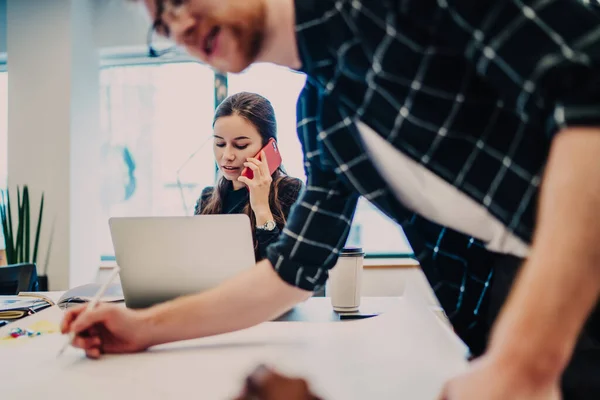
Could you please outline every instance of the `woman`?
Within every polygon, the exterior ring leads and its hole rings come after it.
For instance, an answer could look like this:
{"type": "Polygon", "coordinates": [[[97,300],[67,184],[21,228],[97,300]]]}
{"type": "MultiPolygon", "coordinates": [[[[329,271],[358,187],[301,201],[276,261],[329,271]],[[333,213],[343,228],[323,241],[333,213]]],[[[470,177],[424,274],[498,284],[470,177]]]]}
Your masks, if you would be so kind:
{"type": "Polygon", "coordinates": [[[255,253],[257,261],[265,259],[267,246],[276,240],[284,226],[291,207],[296,200],[302,187],[302,182],[298,179],[287,176],[280,166],[271,176],[265,159],[266,155],[261,150],[271,138],[276,139],[276,119],[272,105],[267,99],[257,94],[244,92],[227,97],[218,107],[213,121],[214,137],[214,152],[220,175],[216,187],[208,187],[204,189],[196,205],[195,214],[229,214],[244,213],[249,215],[253,232],[255,253]],[[240,175],[245,167],[253,170],[254,176],[251,180],[240,175]],[[256,156],[261,152],[260,161],[256,156]]]}

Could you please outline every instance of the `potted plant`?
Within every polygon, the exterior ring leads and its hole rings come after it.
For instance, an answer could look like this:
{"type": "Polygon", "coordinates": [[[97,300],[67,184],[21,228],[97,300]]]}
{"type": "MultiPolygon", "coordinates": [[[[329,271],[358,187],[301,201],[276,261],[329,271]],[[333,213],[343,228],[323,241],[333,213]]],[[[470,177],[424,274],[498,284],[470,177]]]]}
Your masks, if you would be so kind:
{"type": "MultiPolygon", "coordinates": [[[[42,193],[37,222],[35,232],[35,236],[32,242],[32,225],[29,190],[26,184],[23,188],[17,187],[17,207],[11,204],[10,190],[0,191],[0,219],[5,242],[5,255],[7,264],[10,265],[24,263],[36,264],[39,246],[39,242],[43,212],[44,204],[44,194],[42,193]],[[17,212],[14,219],[13,218],[13,211],[17,212]]],[[[38,277],[38,289],[42,291],[48,291],[48,284],[46,271],[43,271],[38,277]]]]}

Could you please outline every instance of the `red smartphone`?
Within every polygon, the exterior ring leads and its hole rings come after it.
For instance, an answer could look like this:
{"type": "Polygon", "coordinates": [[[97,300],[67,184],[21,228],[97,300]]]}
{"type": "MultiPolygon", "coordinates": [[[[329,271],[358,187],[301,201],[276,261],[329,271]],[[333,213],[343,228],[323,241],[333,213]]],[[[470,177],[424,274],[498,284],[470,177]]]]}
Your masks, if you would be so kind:
{"type": "MultiPolygon", "coordinates": [[[[267,160],[269,171],[271,175],[277,170],[281,164],[282,160],[277,144],[276,140],[274,138],[270,138],[268,142],[261,150],[265,152],[267,160]]],[[[247,167],[243,170],[241,175],[246,177],[249,179],[253,179],[254,174],[252,169],[247,167]]],[[[261,157],[260,152],[254,157],[260,159],[261,157]]]]}

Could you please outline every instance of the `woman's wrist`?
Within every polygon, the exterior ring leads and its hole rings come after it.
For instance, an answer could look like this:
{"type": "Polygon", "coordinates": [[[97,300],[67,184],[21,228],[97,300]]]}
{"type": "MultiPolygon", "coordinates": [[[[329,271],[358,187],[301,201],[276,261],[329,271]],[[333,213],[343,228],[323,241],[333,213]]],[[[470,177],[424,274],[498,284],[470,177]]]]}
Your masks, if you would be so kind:
{"type": "Polygon", "coordinates": [[[254,210],[255,217],[257,226],[264,225],[265,223],[274,219],[270,209],[268,208],[264,210],[260,209],[261,210],[254,210]]]}

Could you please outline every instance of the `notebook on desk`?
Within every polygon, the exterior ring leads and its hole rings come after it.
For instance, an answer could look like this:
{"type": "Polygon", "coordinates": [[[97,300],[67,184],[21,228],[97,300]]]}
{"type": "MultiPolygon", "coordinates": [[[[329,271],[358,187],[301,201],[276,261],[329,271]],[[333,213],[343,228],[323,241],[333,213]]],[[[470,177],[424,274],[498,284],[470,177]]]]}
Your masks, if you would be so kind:
{"type": "Polygon", "coordinates": [[[0,296],[0,320],[8,320],[10,321],[22,318],[40,311],[55,304],[52,300],[41,295],[18,294],[20,295],[0,296]]]}
{"type": "MultiPolygon", "coordinates": [[[[43,292],[21,292],[17,295],[4,296],[0,296],[0,321],[6,321],[11,322],[25,317],[34,314],[51,306],[56,305],[62,308],[66,308],[91,301],[101,285],[93,283],[76,287],[67,291],[56,301],[43,292]]],[[[124,298],[120,284],[116,283],[109,286],[101,300],[103,302],[123,302],[124,298]]]]}
{"type": "MultiPolygon", "coordinates": [[[[73,288],[65,292],[59,299],[57,304],[65,309],[70,306],[89,302],[95,295],[102,284],[96,283],[92,283],[73,288]]],[[[123,292],[120,283],[114,283],[109,285],[104,295],[100,300],[102,302],[108,302],[115,303],[124,301],[123,292]]]]}

